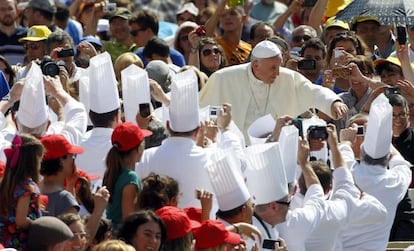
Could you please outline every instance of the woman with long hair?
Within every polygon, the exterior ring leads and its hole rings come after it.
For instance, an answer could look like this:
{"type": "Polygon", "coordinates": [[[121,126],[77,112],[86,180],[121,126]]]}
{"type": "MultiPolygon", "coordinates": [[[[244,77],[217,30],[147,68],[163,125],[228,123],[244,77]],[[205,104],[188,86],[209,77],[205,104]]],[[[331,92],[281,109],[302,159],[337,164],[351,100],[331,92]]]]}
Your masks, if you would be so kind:
{"type": "Polygon", "coordinates": [[[124,219],[131,213],[137,210],[139,192],[141,189],[141,183],[135,171],[135,163],[141,159],[144,149],[144,137],[152,135],[151,131],[141,129],[136,125],[130,122],[126,122],[117,126],[114,130],[111,138],[112,146],[106,157],[106,165],[107,167],[103,179],[103,185],[107,187],[111,195],[107,208],[107,218],[112,220],[113,229],[116,230],[124,219]]]}
{"type": "Polygon", "coordinates": [[[32,221],[42,216],[40,202],[40,193],[38,185],[40,165],[44,152],[44,148],[40,141],[31,135],[21,134],[14,137],[11,148],[5,150],[7,160],[5,174],[0,184],[0,242],[6,247],[15,248],[19,250],[27,250],[26,244],[28,231],[30,225],[32,221]]]}

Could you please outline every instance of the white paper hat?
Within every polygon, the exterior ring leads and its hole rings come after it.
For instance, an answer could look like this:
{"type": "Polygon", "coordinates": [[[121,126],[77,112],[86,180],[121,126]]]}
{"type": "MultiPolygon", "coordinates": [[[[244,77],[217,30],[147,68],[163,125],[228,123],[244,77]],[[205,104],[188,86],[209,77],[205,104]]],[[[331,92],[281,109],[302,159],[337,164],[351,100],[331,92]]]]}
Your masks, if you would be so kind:
{"type": "Polygon", "coordinates": [[[278,46],[274,43],[270,41],[266,40],[260,42],[253,48],[252,53],[252,57],[259,58],[268,58],[280,55],[282,53],[281,52],[278,46]]]}
{"type": "Polygon", "coordinates": [[[296,177],[297,159],[297,154],[296,154],[298,147],[298,136],[299,138],[298,130],[293,124],[288,126],[284,126],[281,131],[279,138],[279,148],[281,156],[282,164],[285,169],[286,176],[288,184],[294,182],[296,177]]]}
{"type": "Polygon", "coordinates": [[[231,151],[227,151],[214,155],[213,160],[210,164],[206,166],[215,195],[218,202],[219,209],[222,211],[228,211],[236,208],[246,203],[251,196],[243,179],[240,169],[240,162],[236,159],[231,151]]]}
{"type": "Polygon", "coordinates": [[[263,116],[254,121],[249,127],[247,131],[247,133],[249,137],[251,145],[265,143],[268,135],[273,132],[276,122],[270,113],[267,115],[263,116]]]}
{"type": "Polygon", "coordinates": [[[392,139],[392,107],[387,99],[384,94],[380,94],[372,103],[370,108],[368,122],[364,139],[363,146],[365,153],[371,157],[375,159],[385,157],[389,153],[392,139]]]}
{"type": "Polygon", "coordinates": [[[31,128],[35,128],[45,123],[48,119],[48,111],[46,103],[46,99],[43,80],[43,76],[42,72],[40,68],[36,63],[32,62],[28,73],[26,77],[20,100],[19,109],[17,115],[18,121],[25,126],[31,128]]]}
{"type": "MultiPolygon", "coordinates": [[[[82,72],[79,79],[79,101],[85,106],[85,110],[88,115],[89,113],[90,108],[89,97],[89,71],[88,73],[89,68],[88,68],[83,71],[82,72]]],[[[90,120],[89,115],[88,117],[88,125],[92,125],[92,123],[90,120]]]]}
{"type": "Polygon", "coordinates": [[[171,100],[169,108],[170,127],[173,131],[180,132],[188,132],[194,130],[200,125],[199,116],[198,87],[196,74],[193,69],[188,69],[173,76],[172,80],[171,91],[171,100]]]}
{"type": "Polygon", "coordinates": [[[261,205],[280,200],[288,194],[288,190],[287,181],[280,154],[279,145],[278,143],[268,143],[264,144],[254,145],[246,148],[246,156],[249,162],[249,165],[245,173],[249,190],[256,204],[261,205]]]}
{"type": "Polygon", "coordinates": [[[145,70],[133,64],[121,71],[123,101],[126,122],[127,121],[136,123],[136,115],[139,110],[139,104],[146,103],[150,103],[151,99],[150,94],[150,87],[149,83],[148,74],[145,70]]]}
{"type": "Polygon", "coordinates": [[[96,55],[90,60],[89,73],[89,98],[90,110],[91,110],[97,113],[106,113],[120,108],[120,104],[118,90],[113,66],[110,55],[106,52],[96,55]]]}

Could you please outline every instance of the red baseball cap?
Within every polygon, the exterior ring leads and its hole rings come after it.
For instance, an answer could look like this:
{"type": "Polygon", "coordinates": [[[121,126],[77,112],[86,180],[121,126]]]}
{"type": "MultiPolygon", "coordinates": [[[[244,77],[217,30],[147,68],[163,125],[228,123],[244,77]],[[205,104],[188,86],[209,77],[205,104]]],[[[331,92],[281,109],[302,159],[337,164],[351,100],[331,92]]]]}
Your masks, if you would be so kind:
{"type": "Polygon", "coordinates": [[[197,207],[190,206],[190,207],[183,208],[184,211],[190,219],[191,220],[197,221],[201,223],[202,220],[201,219],[202,212],[201,208],[197,208],[197,207]]]}
{"type": "Polygon", "coordinates": [[[57,134],[52,134],[41,138],[41,141],[46,150],[43,160],[57,159],[63,157],[68,154],[79,154],[84,152],[84,151],[83,147],[76,145],[72,145],[63,135],[57,134]]]}
{"type": "Polygon", "coordinates": [[[192,231],[192,229],[200,226],[200,222],[190,220],[190,219],[184,211],[176,207],[170,206],[165,206],[155,211],[165,224],[167,231],[167,239],[172,240],[183,237],[192,231]]]}
{"type": "Polygon", "coordinates": [[[152,135],[151,131],[143,129],[140,129],[137,125],[130,122],[126,122],[117,126],[114,130],[112,134],[111,141],[113,146],[117,147],[118,151],[127,151],[139,145],[143,141],[145,137],[152,135]]]}
{"type": "Polygon", "coordinates": [[[223,223],[219,221],[215,220],[206,220],[198,227],[193,230],[193,234],[196,241],[196,249],[201,249],[212,248],[224,243],[233,245],[237,245],[241,243],[241,239],[240,235],[232,232],[228,231],[223,223]]]}

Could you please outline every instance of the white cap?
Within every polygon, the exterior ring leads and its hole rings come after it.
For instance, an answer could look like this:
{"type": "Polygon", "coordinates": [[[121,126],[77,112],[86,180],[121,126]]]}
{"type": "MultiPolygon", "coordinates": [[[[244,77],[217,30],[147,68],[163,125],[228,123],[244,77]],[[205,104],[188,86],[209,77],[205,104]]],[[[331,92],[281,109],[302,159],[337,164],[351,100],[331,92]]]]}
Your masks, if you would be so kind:
{"type": "Polygon", "coordinates": [[[277,201],[288,195],[288,190],[287,181],[280,154],[279,145],[278,143],[269,143],[265,144],[261,144],[252,146],[246,148],[246,156],[249,162],[249,165],[245,173],[249,190],[254,200],[256,205],[261,205],[276,201],[277,201]]]}
{"type": "Polygon", "coordinates": [[[33,62],[32,62],[28,73],[26,77],[21,96],[20,101],[19,109],[17,114],[17,118],[20,123],[27,127],[31,128],[35,128],[47,122],[48,120],[48,113],[47,109],[45,92],[44,88],[43,75],[40,66],[33,62]]]}
{"type": "Polygon", "coordinates": [[[274,43],[270,41],[266,40],[260,42],[253,48],[252,53],[252,57],[263,59],[264,58],[268,58],[280,55],[282,53],[281,52],[278,46],[274,43]]]}
{"type": "Polygon", "coordinates": [[[169,115],[170,121],[169,125],[172,130],[176,132],[188,132],[193,130],[197,128],[200,124],[199,117],[199,113],[198,90],[197,78],[196,74],[193,69],[189,69],[173,76],[172,80],[171,91],[171,100],[169,108],[169,115]]]}
{"type": "Polygon", "coordinates": [[[139,104],[146,103],[150,103],[151,99],[150,94],[150,88],[148,76],[147,71],[133,64],[129,66],[121,71],[122,87],[123,103],[126,121],[128,121],[136,123],[136,115],[139,110],[139,104]]]}
{"type": "Polygon", "coordinates": [[[392,107],[387,99],[384,94],[380,94],[372,103],[370,108],[368,122],[364,139],[363,146],[365,153],[369,155],[372,158],[376,159],[384,157],[390,152],[390,148],[392,139],[392,107]]]}
{"type": "Polygon", "coordinates": [[[240,168],[240,161],[237,160],[231,151],[226,151],[213,155],[214,161],[206,166],[214,192],[218,202],[219,209],[222,211],[228,211],[236,208],[247,202],[251,196],[250,195],[241,173],[240,168]]]}
{"type": "Polygon", "coordinates": [[[282,164],[285,169],[286,176],[288,184],[294,182],[296,177],[297,159],[297,154],[292,154],[297,152],[298,147],[298,143],[299,131],[294,125],[283,126],[279,138],[279,142],[280,148],[279,146],[281,156],[282,164]]]}
{"type": "Polygon", "coordinates": [[[97,113],[106,113],[120,108],[120,104],[118,90],[113,65],[109,53],[105,52],[96,56],[95,56],[90,59],[89,74],[89,98],[90,110],[97,113]]]}
{"type": "Polygon", "coordinates": [[[191,2],[190,2],[183,4],[183,6],[177,11],[177,15],[180,14],[184,13],[186,11],[195,16],[198,16],[199,12],[199,9],[191,2]]]}
{"type": "Polygon", "coordinates": [[[102,32],[109,31],[109,20],[107,19],[99,19],[98,21],[97,28],[97,32],[102,32]]]}
{"type": "Polygon", "coordinates": [[[249,137],[251,145],[265,143],[268,135],[273,132],[276,123],[274,119],[271,114],[270,114],[263,116],[254,121],[249,127],[247,131],[247,133],[249,137]]]}

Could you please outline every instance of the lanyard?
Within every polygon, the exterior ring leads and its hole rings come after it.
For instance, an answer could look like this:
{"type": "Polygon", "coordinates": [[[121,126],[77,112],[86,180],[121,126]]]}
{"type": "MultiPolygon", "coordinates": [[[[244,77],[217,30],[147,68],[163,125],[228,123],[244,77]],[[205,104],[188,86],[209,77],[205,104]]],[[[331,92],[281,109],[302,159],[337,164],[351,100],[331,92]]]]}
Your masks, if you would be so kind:
{"type": "Polygon", "coordinates": [[[254,216],[259,222],[265,230],[267,235],[269,239],[272,239],[271,235],[267,227],[263,221],[256,213],[257,212],[254,212],[254,216]]]}

